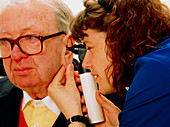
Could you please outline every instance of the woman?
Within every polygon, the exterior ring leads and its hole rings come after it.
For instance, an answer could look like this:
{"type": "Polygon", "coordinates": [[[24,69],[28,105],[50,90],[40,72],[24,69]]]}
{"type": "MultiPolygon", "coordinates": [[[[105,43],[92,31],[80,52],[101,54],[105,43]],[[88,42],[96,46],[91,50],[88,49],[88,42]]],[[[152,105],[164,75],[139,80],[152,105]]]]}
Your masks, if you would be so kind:
{"type": "MultiPolygon", "coordinates": [[[[75,19],[71,28],[73,37],[78,42],[82,40],[85,43],[87,50],[83,63],[83,67],[90,69],[93,75],[97,76],[96,80],[99,84],[99,90],[102,91],[105,87],[109,90],[116,90],[121,96],[126,97],[124,108],[122,112],[115,106],[97,92],[96,97],[99,104],[103,107],[105,119],[105,122],[99,124],[94,126],[118,126],[123,127],[152,126],[156,127],[169,126],[170,124],[169,120],[170,112],[168,105],[170,104],[169,98],[170,100],[170,13],[167,7],[158,0],[107,0],[109,1],[101,0],[96,1],[88,0],[84,2],[85,8],[75,19]],[[106,77],[100,74],[106,73],[106,77]],[[126,88],[129,87],[127,94],[126,93],[126,88]],[[105,71],[101,70],[102,67],[105,71]]],[[[66,85],[62,87],[62,95],[69,95],[70,98],[74,98],[76,104],[69,107],[69,110],[64,106],[60,106],[61,110],[67,114],[65,115],[69,118],[75,115],[82,115],[80,105],[80,99],[75,91],[76,87],[72,88],[75,83],[69,79],[73,78],[73,70],[71,66],[68,66],[66,73],[66,85]]],[[[56,80],[51,85],[49,89],[49,94],[58,105],[60,98],[50,89],[59,90],[57,86],[61,87],[60,81],[62,80],[56,80]]],[[[84,124],[79,122],[74,122],[70,126],[81,126],[78,124],[84,124]]],[[[59,75],[64,75],[64,69],[61,69],[59,75]]],[[[69,104],[69,102],[63,102],[63,105],[69,104]]]]}

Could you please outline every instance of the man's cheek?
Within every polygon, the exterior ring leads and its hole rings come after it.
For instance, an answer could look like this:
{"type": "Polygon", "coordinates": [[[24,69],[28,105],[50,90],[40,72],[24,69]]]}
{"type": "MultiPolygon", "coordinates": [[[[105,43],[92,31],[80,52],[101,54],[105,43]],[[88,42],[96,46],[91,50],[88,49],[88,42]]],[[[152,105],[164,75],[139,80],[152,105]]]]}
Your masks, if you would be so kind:
{"type": "Polygon", "coordinates": [[[4,60],[3,63],[4,68],[6,73],[10,73],[11,68],[9,67],[11,67],[9,63],[9,62],[4,60]]]}

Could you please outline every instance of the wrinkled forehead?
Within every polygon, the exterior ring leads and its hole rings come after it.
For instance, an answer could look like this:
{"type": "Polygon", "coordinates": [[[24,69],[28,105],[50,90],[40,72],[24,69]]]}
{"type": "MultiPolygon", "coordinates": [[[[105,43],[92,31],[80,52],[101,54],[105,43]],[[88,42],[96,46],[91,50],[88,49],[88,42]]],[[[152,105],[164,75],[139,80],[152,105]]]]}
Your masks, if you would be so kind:
{"type": "MultiPolygon", "coordinates": [[[[41,2],[35,1],[33,2],[25,2],[13,4],[9,4],[5,6],[5,5],[3,6],[0,12],[1,12],[0,15],[1,15],[6,12],[8,12],[8,14],[10,14],[14,15],[16,13],[21,15],[25,15],[29,16],[27,14],[29,13],[31,17],[30,18],[35,16],[39,16],[36,18],[41,20],[47,17],[50,18],[52,16],[54,16],[54,11],[51,7],[44,4],[41,2]]],[[[8,15],[7,17],[9,17],[8,15]]],[[[18,18],[20,18],[19,16],[18,18]]]]}
{"type": "Polygon", "coordinates": [[[16,5],[10,5],[6,6],[0,15],[0,33],[3,33],[7,31],[5,28],[8,28],[8,26],[14,27],[17,29],[27,30],[28,28],[33,29],[37,29],[40,27],[42,27],[42,29],[47,29],[45,30],[49,31],[49,29],[54,29],[54,26],[57,30],[57,25],[54,11],[53,10],[53,9],[46,5],[36,2],[29,2],[25,3],[20,3],[16,5]]]}
{"type": "Polygon", "coordinates": [[[0,9],[0,15],[6,7],[11,6],[15,6],[20,4],[23,3],[29,2],[31,0],[1,0],[0,9]]]}

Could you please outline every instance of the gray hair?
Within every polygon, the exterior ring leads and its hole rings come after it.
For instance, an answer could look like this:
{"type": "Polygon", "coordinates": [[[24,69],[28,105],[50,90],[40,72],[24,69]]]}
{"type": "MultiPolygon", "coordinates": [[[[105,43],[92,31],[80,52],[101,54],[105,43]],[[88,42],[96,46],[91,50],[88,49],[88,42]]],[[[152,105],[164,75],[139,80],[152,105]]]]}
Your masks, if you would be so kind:
{"type": "Polygon", "coordinates": [[[58,28],[59,31],[63,31],[67,33],[69,33],[70,32],[69,27],[70,24],[74,17],[72,12],[66,4],[61,0],[0,0],[1,1],[0,6],[0,15],[4,9],[8,6],[12,5],[16,5],[20,3],[24,3],[28,2],[37,1],[41,2],[41,3],[50,7],[54,10],[56,17],[56,21],[58,28]]]}

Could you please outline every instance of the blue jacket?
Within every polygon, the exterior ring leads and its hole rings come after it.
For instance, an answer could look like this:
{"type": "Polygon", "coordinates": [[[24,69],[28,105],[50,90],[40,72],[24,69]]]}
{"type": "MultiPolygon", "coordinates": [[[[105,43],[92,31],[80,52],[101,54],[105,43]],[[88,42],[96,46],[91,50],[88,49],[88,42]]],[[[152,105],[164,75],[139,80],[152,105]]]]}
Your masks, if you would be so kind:
{"type": "Polygon", "coordinates": [[[161,48],[153,50],[153,51],[146,55],[138,59],[137,60],[134,67],[135,75],[135,76],[126,96],[125,103],[123,109],[123,110],[119,115],[119,117],[120,127],[169,127],[170,125],[170,36],[167,36],[160,44],[156,46],[161,48]]]}

